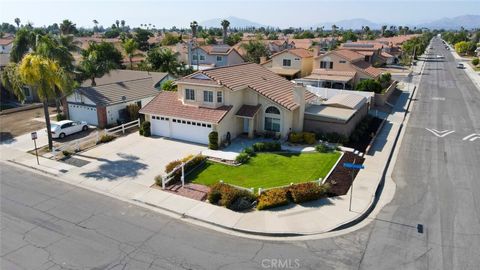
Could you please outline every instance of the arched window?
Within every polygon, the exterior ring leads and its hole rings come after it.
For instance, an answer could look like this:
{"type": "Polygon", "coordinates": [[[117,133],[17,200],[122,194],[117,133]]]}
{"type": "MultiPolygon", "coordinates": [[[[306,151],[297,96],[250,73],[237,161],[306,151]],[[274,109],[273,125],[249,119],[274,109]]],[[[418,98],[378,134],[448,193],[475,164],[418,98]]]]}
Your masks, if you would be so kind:
{"type": "Polygon", "coordinates": [[[280,110],[273,106],[269,106],[265,111],[264,127],[266,131],[269,131],[280,132],[281,119],[280,118],[280,110]]]}
{"type": "Polygon", "coordinates": [[[265,112],[268,114],[278,114],[279,116],[280,112],[279,109],[275,107],[271,106],[267,108],[265,112]]]}

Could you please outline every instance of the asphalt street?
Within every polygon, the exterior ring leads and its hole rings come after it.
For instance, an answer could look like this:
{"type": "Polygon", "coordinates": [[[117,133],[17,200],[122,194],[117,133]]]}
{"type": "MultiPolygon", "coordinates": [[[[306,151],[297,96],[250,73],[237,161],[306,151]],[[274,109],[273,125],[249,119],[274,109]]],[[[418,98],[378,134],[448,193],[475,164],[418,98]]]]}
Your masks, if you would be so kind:
{"type": "Polygon", "coordinates": [[[454,59],[439,42],[434,41],[434,51],[446,56],[445,62],[427,62],[421,81],[392,177],[397,185],[395,197],[370,224],[350,234],[322,240],[281,242],[253,240],[232,236],[196,226],[143,208],[79,188],[5,164],[1,164],[0,185],[0,251],[1,269],[304,269],[477,269],[480,264],[480,139],[474,141],[462,140],[467,135],[480,131],[480,94],[463,71],[456,69],[454,59]],[[417,230],[418,223],[423,225],[423,233],[417,230]],[[436,135],[425,128],[438,130],[436,135]]]}

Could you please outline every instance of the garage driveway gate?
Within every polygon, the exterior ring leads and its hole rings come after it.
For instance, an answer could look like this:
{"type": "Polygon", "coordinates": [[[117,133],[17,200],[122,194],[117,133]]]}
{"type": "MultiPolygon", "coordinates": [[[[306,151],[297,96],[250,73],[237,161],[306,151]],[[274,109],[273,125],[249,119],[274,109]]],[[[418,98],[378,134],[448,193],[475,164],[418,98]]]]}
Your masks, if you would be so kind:
{"type": "Polygon", "coordinates": [[[151,123],[151,129],[152,135],[160,136],[187,141],[203,144],[208,144],[208,135],[212,130],[212,126],[210,123],[200,122],[189,120],[175,118],[156,116],[152,116],[151,123]]]}

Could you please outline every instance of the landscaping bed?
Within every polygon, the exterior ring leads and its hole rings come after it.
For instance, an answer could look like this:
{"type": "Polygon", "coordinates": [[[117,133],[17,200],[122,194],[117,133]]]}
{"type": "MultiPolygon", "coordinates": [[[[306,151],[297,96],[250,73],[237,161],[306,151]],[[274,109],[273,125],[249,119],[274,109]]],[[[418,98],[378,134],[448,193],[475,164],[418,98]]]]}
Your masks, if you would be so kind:
{"type": "Polygon", "coordinates": [[[226,183],[247,188],[267,188],[288,185],[291,183],[298,183],[310,181],[325,177],[337,161],[340,156],[340,152],[322,153],[318,153],[257,153],[249,159],[246,163],[239,166],[231,166],[210,161],[207,161],[204,166],[192,172],[188,175],[186,180],[193,183],[211,186],[222,180],[226,183]]]}
{"type": "MultiPolygon", "coordinates": [[[[330,184],[329,195],[331,197],[345,195],[348,191],[352,183],[352,170],[347,168],[343,167],[343,163],[348,162],[353,163],[355,160],[355,164],[363,164],[365,159],[351,152],[345,152],[343,156],[340,161],[334,169],[332,173],[326,181],[326,183],[330,184]]],[[[354,179],[357,174],[359,170],[354,170],[354,179]]]]}

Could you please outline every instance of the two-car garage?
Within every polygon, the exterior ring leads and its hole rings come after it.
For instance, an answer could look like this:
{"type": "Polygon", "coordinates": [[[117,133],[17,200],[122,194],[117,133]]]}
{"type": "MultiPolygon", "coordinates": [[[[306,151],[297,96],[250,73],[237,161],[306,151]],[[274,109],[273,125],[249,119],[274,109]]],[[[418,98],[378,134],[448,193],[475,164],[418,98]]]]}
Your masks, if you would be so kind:
{"type": "Polygon", "coordinates": [[[193,142],[203,144],[208,144],[208,136],[212,129],[212,125],[209,123],[183,119],[160,116],[151,115],[151,131],[152,135],[157,136],[169,137],[169,138],[193,142]]]}
{"type": "Polygon", "coordinates": [[[79,104],[72,103],[68,103],[68,109],[69,117],[71,120],[80,121],[85,121],[90,125],[98,126],[98,119],[96,106],[79,104]]]}

